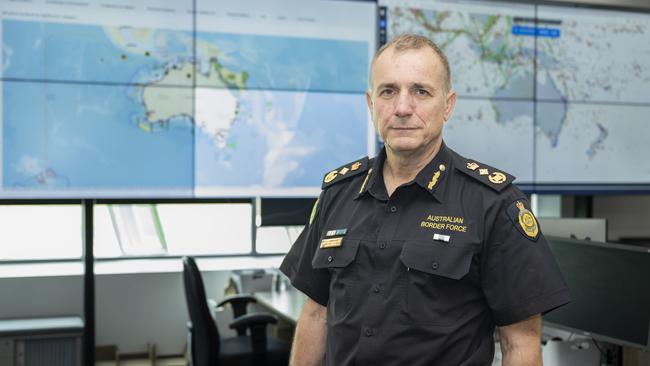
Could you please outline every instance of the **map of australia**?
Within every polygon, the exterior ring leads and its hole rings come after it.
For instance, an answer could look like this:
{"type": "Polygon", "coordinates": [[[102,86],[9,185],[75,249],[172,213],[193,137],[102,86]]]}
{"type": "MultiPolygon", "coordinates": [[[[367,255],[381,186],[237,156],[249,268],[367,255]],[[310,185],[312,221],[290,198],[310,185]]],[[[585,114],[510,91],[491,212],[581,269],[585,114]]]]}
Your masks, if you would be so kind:
{"type": "Polygon", "coordinates": [[[363,93],[366,87],[368,48],[367,42],[307,38],[200,32],[192,32],[157,29],[3,20],[3,76],[9,80],[3,83],[3,183],[6,190],[49,190],[65,192],[102,192],[106,194],[168,194],[191,195],[198,191],[213,195],[249,192],[291,194],[292,190],[312,187],[317,190],[323,171],[369,153],[368,120],[363,93]]]}

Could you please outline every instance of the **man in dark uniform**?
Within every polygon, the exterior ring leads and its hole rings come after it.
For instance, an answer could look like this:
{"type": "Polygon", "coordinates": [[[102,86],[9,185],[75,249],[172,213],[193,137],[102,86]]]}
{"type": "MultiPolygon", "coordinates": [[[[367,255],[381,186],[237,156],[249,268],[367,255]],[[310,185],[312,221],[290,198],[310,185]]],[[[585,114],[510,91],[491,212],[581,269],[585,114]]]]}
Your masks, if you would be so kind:
{"type": "Polygon", "coordinates": [[[541,365],[541,314],[567,303],[570,295],[524,194],[511,184],[514,177],[497,169],[459,155],[445,145],[442,138],[443,125],[451,116],[457,96],[451,88],[448,62],[439,48],[425,37],[406,35],[395,39],[378,51],[372,63],[370,86],[367,99],[373,122],[385,145],[376,159],[363,158],[325,174],[321,194],[313,210],[309,223],[287,255],[281,267],[294,286],[308,296],[296,329],[291,364],[296,366],[324,364],[337,366],[358,365],[490,365],[494,355],[494,328],[498,326],[504,365],[541,365]]]}

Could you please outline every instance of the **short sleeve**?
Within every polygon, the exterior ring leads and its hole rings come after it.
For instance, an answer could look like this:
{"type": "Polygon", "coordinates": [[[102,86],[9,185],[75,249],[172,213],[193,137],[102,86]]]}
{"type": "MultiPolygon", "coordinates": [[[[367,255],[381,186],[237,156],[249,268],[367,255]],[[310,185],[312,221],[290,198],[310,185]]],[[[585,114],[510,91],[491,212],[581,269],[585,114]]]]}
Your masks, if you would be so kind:
{"type": "Polygon", "coordinates": [[[545,313],[570,302],[570,292],[555,260],[525,197],[522,193],[519,197],[510,195],[501,202],[497,215],[491,228],[488,240],[484,248],[482,283],[483,290],[497,326],[502,326],[512,324],[526,319],[538,313],[545,313]]]}
{"type": "Polygon", "coordinates": [[[320,234],[319,223],[321,218],[320,214],[322,203],[322,193],[312,211],[310,222],[303,230],[292,246],[281,264],[280,269],[290,280],[293,286],[321,305],[326,306],[329,299],[329,289],[330,275],[328,270],[324,269],[314,269],[312,265],[312,260],[317,248],[319,241],[320,234]]]}

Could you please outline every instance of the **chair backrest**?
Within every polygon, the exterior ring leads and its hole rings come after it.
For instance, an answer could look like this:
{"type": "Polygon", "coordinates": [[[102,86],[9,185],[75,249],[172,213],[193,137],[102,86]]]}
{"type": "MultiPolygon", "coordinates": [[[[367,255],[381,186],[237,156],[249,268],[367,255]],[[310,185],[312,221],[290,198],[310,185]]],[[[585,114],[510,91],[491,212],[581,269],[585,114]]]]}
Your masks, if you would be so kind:
{"type": "Polygon", "coordinates": [[[193,258],[187,256],[183,258],[183,276],[185,295],[191,323],[192,323],[190,349],[193,366],[213,366],[218,365],[219,348],[220,344],[219,333],[209,310],[204,286],[200,272],[193,258]]]}

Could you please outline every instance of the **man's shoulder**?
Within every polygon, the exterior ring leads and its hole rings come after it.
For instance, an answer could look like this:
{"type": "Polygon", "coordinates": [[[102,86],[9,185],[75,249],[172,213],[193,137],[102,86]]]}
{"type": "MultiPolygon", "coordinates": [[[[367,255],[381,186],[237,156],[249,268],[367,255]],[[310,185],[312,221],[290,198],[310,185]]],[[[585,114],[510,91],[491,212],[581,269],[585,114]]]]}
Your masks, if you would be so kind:
{"type": "Polygon", "coordinates": [[[338,183],[351,181],[350,178],[357,176],[368,171],[370,168],[372,160],[366,157],[352,161],[326,173],[323,178],[322,187],[323,190],[338,183]]]}
{"type": "Polygon", "coordinates": [[[452,151],[452,155],[454,160],[454,165],[457,171],[463,172],[463,176],[467,177],[471,180],[479,182],[484,187],[488,187],[493,190],[500,193],[510,186],[516,178],[512,175],[502,170],[483,163],[475,159],[467,158],[459,154],[452,151]]]}

